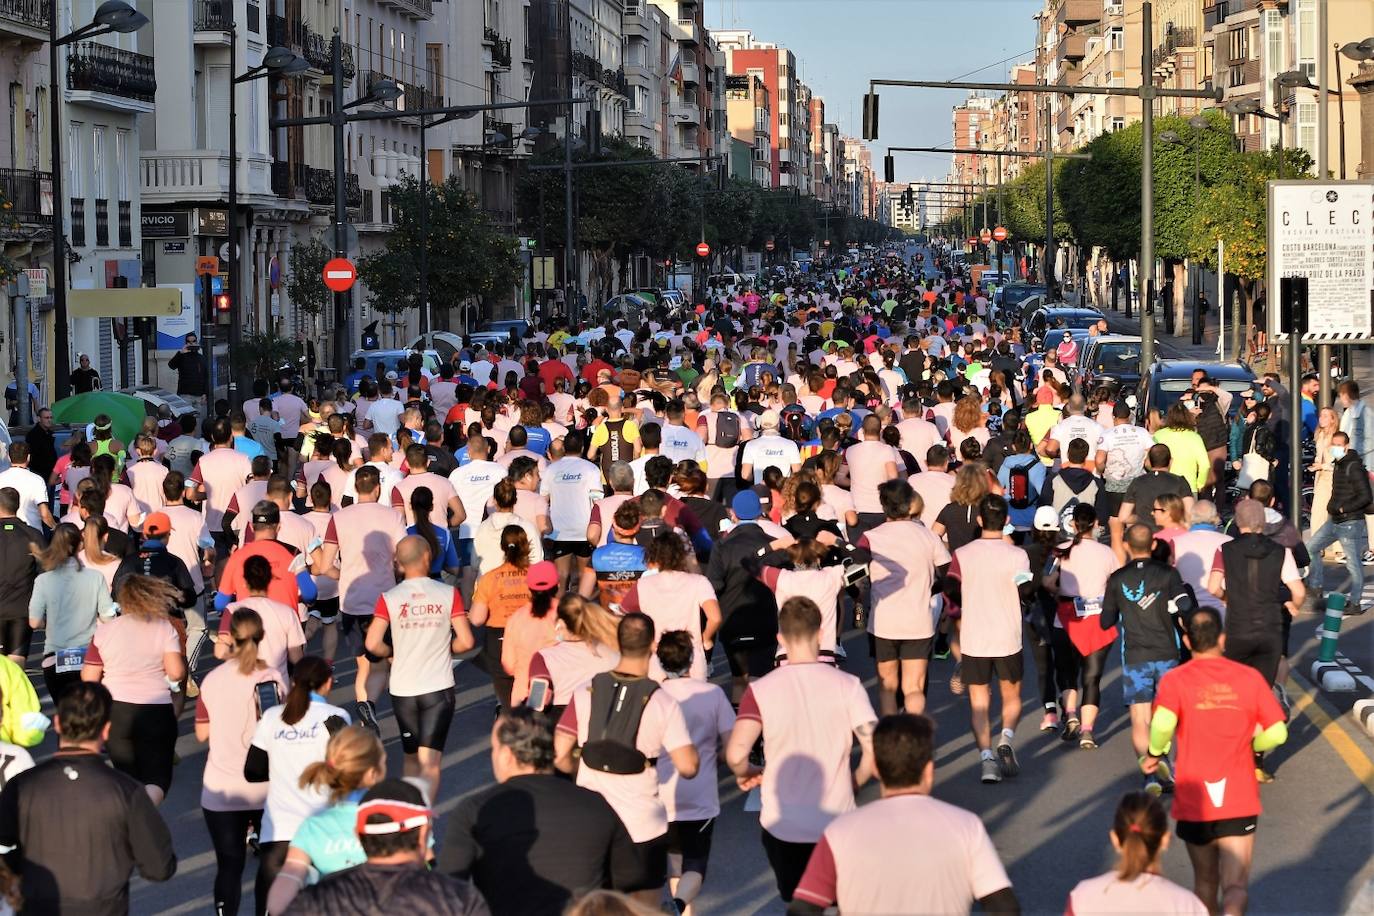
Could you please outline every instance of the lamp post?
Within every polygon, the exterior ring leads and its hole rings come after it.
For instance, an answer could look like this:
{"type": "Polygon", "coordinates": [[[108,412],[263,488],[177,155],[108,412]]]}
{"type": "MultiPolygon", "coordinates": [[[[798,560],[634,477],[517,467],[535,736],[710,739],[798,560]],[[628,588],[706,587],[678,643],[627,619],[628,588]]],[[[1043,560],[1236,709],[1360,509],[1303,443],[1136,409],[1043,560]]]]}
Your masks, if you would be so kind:
{"type": "Polygon", "coordinates": [[[149,18],[122,0],[105,0],[97,9],[91,22],[64,36],[58,36],[59,4],[49,4],[50,132],[50,149],[53,202],[53,287],[55,338],[52,402],[66,397],[70,389],[70,332],[67,308],[67,254],[65,237],[61,139],[61,106],[63,77],[59,69],[59,48],[78,41],[114,33],[129,34],[148,24],[149,18]]]}
{"type": "MultiPolygon", "coordinates": [[[[310,68],[309,62],[286,47],[277,46],[269,49],[260,64],[232,77],[229,104],[229,159],[227,227],[228,241],[230,324],[228,344],[229,373],[228,398],[233,407],[241,406],[238,396],[241,366],[237,358],[242,335],[242,321],[239,270],[237,111],[237,90],[239,85],[258,79],[299,74],[310,68]]],[[[237,74],[237,35],[233,3],[228,3],[230,45],[230,74],[237,74]]],[[[212,403],[214,398],[213,391],[206,391],[212,403]]]]}

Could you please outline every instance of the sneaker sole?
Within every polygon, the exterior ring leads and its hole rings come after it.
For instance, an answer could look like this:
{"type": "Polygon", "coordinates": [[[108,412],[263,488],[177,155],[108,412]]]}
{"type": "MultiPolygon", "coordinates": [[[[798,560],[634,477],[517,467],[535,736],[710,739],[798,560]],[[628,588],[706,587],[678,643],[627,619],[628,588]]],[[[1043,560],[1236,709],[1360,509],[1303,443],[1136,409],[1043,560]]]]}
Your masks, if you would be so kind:
{"type": "Polygon", "coordinates": [[[1144,785],[1143,790],[1145,793],[1157,798],[1163,794],[1163,787],[1160,783],[1152,781],[1144,785]]]}
{"type": "Polygon", "coordinates": [[[1000,783],[1002,780],[1000,773],[998,774],[984,774],[981,778],[981,782],[984,784],[993,784],[1000,783]]]}
{"type": "Polygon", "coordinates": [[[1016,777],[1019,773],[1019,765],[1015,756],[1014,749],[1008,744],[1002,744],[997,746],[997,760],[1000,772],[1005,777],[1016,777]]]}

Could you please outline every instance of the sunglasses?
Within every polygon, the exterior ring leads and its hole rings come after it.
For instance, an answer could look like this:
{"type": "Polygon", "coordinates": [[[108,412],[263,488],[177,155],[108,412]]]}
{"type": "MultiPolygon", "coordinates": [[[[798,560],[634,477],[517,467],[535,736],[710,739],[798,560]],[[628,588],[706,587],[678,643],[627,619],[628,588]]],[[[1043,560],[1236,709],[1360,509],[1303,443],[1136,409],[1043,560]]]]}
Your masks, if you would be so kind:
{"type": "Polygon", "coordinates": [[[1163,513],[1168,511],[1165,508],[1156,506],[1151,509],[1152,513],[1163,513]]]}

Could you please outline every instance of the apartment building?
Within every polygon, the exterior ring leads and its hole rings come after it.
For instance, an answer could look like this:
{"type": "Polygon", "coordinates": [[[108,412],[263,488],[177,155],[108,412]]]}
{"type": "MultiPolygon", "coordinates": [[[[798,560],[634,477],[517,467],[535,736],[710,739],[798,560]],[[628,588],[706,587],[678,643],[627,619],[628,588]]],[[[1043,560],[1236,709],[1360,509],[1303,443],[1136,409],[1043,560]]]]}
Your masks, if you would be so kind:
{"type": "Polygon", "coordinates": [[[668,157],[677,158],[712,155],[715,150],[715,104],[712,71],[715,64],[713,47],[703,22],[703,3],[698,0],[650,0],[668,16],[672,43],[669,66],[668,157]]]}
{"type": "Polygon", "coordinates": [[[762,187],[772,187],[772,153],[771,126],[773,122],[769,92],[760,69],[744,74],[726,76],[726,94],[727,118],[731,140],[748,145],[750,164],[748,170],[740,176],[762,187]]]}
{"type": "Polygon", "coordinates": [[[663,159],[669,155],[669,138],[672,133],[669,108],[671,83],[668,78],[669,65],[676,52],[676,43],[671,36],[670,17],[662,8],[642,0],[626,0],[622,30],[624,39],[623,60],[629,92],[626,111],[625,137],[663,159]]]}
{"type": "MultiPolygon", "coordinates": [[[[994,111],[996,100],[990,96],[971,95],[964,103],[952,109],[951,147],[965,149],[975,149],[988,144],[984,134],[990,135],[994,125],[994,111]]],[[[981,182],[984,166],[990,158],[974,153],[962,153],[953,155],[951,165],[951,182],[981,182]]]]}
{"type": "MultiPolygon", "coordinates": [[[[1165,88],[1190,90],[1198,88],[1211,77],[1200,68],[1203,0],[1156,0],[1153,7],[1153,29],[1152,72],[1156,85],[1165,88]]],[[[1196,114],[1205,100],[1164,96],[1157,102],[1159,114],[1187,116],[1196,114]]]]}
{"type": "Polygon", "coordinates": [[[752,70],[760,74],[767,88],[772,105],[770,131],[772,160],[771,186],[775,188],[804,188],[809,183],[810,115],[801,98],[803,94],[809,99],[809,90],[802,91],[798,77],[796,57],[791,51],[769,43],[757,41],[752,32],[741,30],[719,30],[714,35],[728,57],[728,72],[733,75],[746,75],[752,70]]]}
{"type": "Polygon", "coordinates": [[[826,170],[824,145],[825,117],[825,103],[823,98],[813,95],[809,107],[809,129],[808,151],[811,166],[810,179],[811,192],[822,204],[830,204],[833,193],[830,177],[826,170]]]}

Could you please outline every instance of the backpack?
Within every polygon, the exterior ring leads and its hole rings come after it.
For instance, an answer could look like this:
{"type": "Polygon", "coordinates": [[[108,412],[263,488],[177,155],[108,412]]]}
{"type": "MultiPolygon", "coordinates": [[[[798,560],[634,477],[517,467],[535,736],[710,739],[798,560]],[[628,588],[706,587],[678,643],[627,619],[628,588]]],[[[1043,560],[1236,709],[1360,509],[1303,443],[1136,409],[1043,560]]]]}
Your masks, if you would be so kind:
{"type": "Polygon", "coordinates": [[[782,421],[782,427],[781,432],[784,437],[799,444],[807,441],[810,437],[810,432],[807,415],[802,411],[798,410],[784,410],[781,417],[782,421]]]}
{"type": "Polygon", "coordinates": [[[732,448],[738,445],[740,441],[740,420],[738,414],[730,411],[720,411],[715,414],[715,433],[713,445],[722,448],[732,448]]]}
{"type": "Polygon", "coordinates": [[[1100,487],[1095,479],[1081,492],[1075,492],[1065,484],[1061,489],[1062,478],[1057,476],[1052,484],[1053,505],[1059,509],[1059,520],[1061,531],[1070,536],[1074,535],[1073,515],[1077,506],[1081,503],[1095,504],[1100,487]]]}
{"type": "Polygon", "coordinates": [[[1014,509],[1023,510],[1032,507],[1038,500],[1039,495],[1031,479],[1030,471],[1036,459],[1031,455],[1031,460],[1009,467],[1008,503],[1014,509]]]}
{"type": "Polygon", "coordinates": [[[658,684],[647,677],[627,678],[612,672],[604,672],[593,677],[589,687],[591,702],[587,740],[582,747],[581,763],[601,772],[623,775],[639,774],[656,764],[656,759],[650,759],[637,749],[636,742],[643,713],[651,696],[659,689],[658,684]]]}

